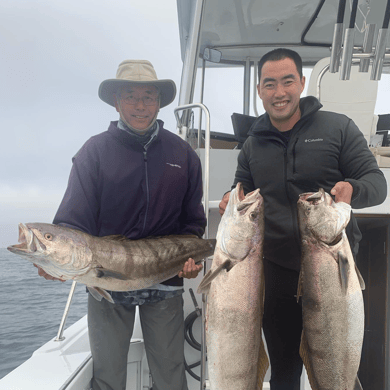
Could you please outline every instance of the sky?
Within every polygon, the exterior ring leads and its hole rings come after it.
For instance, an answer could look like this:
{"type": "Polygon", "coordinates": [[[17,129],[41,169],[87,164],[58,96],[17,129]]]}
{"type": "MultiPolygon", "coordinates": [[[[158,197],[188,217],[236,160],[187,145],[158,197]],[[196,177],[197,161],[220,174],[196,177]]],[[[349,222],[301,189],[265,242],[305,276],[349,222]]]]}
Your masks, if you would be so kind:
{"type": "MultiPolygon", "coordinates": [[[[182,66],[179,38],[176,0],[149,0],[145,1],[119,0],[112,2],[100,0],[91,1],[87,0],[2,0],[0,6],[0,128],[2,141],[0,145],[0,248],[17,243],[19,222],[51,222],[65,190],[71,166],[71,158],[88,138],[107,129],[110,121],[119,119],[115,109],[100,100],[97,93],[100,84],[104,79],[114,78],[119,64],[123,59],[147,59],[153,63],[159,79],[172,79],[179,86],[182,66]]],[[[172,109],[177,105],[177,99],[169,107],[161,110],[159,116],[171,131],[175,131],[175,120],[172,109]]]]}
{"type": "MultiPolygon", "coordinates": [[[[0,248],[17,243],[18,235],[18,223],[37,222],[51,223],[65,191],[71,167],[71,159],[85,142],[92,136],[107,130],[110,121],[119,119],[114,108],[101,101],[98,96],[98,87],[103,80],[115,77],[119,63],[125,59],[146,59],[153,63],[159,79],[173,79],[179,89],[182,66],[176,0],[149,0],[145,1],[123,0],[108,1],[103,0],[1,0],[0,6],[0,128],[2,141],[0,145],[0,248]]],[[[226,84],[223,71],[216,74],[211,71],[220,88],[233,97],[228,105],[227,113],[216,112],[213,123],[219,125],[219,131],[232,133],[230,114],[242,110],[242,86],[242,70],[235,79],[226,84]]],[[[175,100],[171,105],[160,110],[159,118],[163,120],[167,129],[176,132],[176,122],[173,111],[178,104],[178,93],[175,100]]]]}
{"type": "MultiPolygon", "coordinates": [[[[0,127],[1,134],[0,153],[0,248],[17,243],[19,222],[51,222],[65,191],[71,166],[71,158],[92,135],[105,131],[110,121],[119,119],[115,109],[100,100],[97,93],[100,84],[104,79],[114,78],[119,64],[123,59],[147,59],[154,65],[159,79],[173,79],[179,88],[182,67],[176,0],[149,0],[145,1],[123,0],[108,1],[102,0],[1,0],[0,7],[0,127]]],[[[225,77],[225,71],[213,69],[205,76],[213,79],[213,86],[205,92],[205,103],[212,113],[212,131],[232,133],[230,114],[242,111],[242,89],[243,71],[236,69],[233,77],[225,77]],[[223,100],[224,110],[215,108],[223,100]]],[[[174,102],[160,111],[159,117],[170,131],[176,131],[176,123],[173,112],[178,103],[178,95],[174,102]]],[[[388,96],[390,83],[388,77],[383,89],[388,96]]],[[[379,113],[388,113],[388,106],[378,107],[379,113]]]]}

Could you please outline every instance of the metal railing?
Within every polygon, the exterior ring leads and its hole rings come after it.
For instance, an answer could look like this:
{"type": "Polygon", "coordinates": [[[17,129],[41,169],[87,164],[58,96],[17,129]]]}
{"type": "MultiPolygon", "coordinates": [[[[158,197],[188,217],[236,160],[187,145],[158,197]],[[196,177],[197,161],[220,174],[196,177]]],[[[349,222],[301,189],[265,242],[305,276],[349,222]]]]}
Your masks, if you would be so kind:
{"type": "Polygon", "coordinates": [[[66,338],[63,335],[64,330],[70,307],[74,294],[77,283],[76,281],[73,281],[68,297],[68,298],[64,311],[63,315],[58,332],[57,337],[53,340],[56,341],[62,341],[66,338]]]}
{"type": "MultiPolygon", "coordinates": [[[[209,187],[210,181],[209,177],[210,171],[210,114],[208,108],[201,103],[194,103],[190,104],[182,105],[173,110],[177,121],[177,125],[180,130],[183,125],[178,114],[181,111],[189,110],[193,108],[200,108],[205,114],[206,119],[205,140],[205,158],[204,171],[205,175],[204,186],[204,205],[207,222],[205,233],[205,239],[209,238],[209,187]]],[[[200,389],[204,390],[208,387],[205,379],[206,375],[206,351],[205,328],[206,299],[206,295],[202,293],[202,315],[201,338],[201,361],[200,384],[200,389]]],[[[198,127],[198,143],[201,138],[201,122],[198,127]]],[[[204,275],[207,271],[207,262],[205,262],[204,271],[204,275]]]]}

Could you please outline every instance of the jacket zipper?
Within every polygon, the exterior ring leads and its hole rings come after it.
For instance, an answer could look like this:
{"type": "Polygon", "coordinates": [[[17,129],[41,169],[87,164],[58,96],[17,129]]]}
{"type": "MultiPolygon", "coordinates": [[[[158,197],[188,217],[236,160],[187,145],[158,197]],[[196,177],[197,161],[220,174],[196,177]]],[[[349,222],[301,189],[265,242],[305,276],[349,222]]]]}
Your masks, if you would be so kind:
{"type": "Polygon", "coordinates": [[[143,226],[142,233],[141,235],[143,235],[146,227],[146,223],[148,214],[149,206],[149,192],[148,173],[147,154],[147,150],[145,147],[143,153],[144,157],[145,171],[146,191],[146,209],[143,226]]]}
{"type": "Polygon", "coordinates": [[[293,173],[296,173],[296,160],[295,151],[296,145],[298,141],[298,137],[294,142],[292,150],[293,158],[293,173]]]}
{"type": "MultiPolygon", "coordinates": [[[[287,152],[287,148],[289,147],[285,147],[284,151],[285,165],[285,185],[287,197],[288,198],[290,207],[292,211],[292,215],[294,215],[295,208],[294,207],[291,199],[289,195],[288,187],[287,172],[287,159],[288,161],[287,152]]],[[[294,218],[292,220],[295,239],[298,244],[298,247],[300,247],[300,234],[298,225],[297,220],[298,219],[294,218]]],[[[294,174],[296,169],[295,162],[295,150],[296,144],[298,141],[298,137],[294,142],[293,147],[292,145],[293,163],[293,172],[294,174]]]]}
{"type": "Polygon", "coordinates": [[[152,137],[146,145],[144,145],[144,149],[143,153],[145,166],[145,171],[146,191],[146,209],[143,226],[142,232],[141,234],[143,235],[145,231],[146,227],[147,218],[150,204],[150,194],[149,187],[148,170],[147,151],[151,144],[154,140],[156,137],[156,135],[153,135],[152,137]]]}

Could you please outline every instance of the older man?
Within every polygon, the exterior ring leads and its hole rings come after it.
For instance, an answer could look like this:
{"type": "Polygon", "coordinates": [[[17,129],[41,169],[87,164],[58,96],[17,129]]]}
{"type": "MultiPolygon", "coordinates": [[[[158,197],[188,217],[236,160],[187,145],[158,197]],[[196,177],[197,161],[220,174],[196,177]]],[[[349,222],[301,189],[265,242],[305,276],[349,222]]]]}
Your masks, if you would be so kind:
{"type": "MultiPolygon", "coordinates": [[[[158,80],[152,64],[143,60],[125,60],[119,66],[116,78],[103,81],[99,89],[99,97],[119,112],[119,121],[111,122],[108,130],[89,139],[75,156],[66,193],[54,219],[54,223],[78,229],[96,236],[103,236],[120,234],[132,239],[173,234],[188,234],[203,235],[206,221],[201,201],[202,195],[202,177],[200,160],[188,144],[179,137],[165,129],[161,120],[157,120],[159,109],[171,103],[177,93],[173,80],[158,80]]],[[[94,363],[92,386],[93,390],[125,390],[127,357],[134,324],[135,308],[138,304],[147,357],[153,380],[153,390],[187,390],[184,364],[183,277],[190,278],[196,277],[202,266],[189,259],[178,276],[144,290],[125,292],[111,292],[115,305],[104,299],[99,301],[90,295],[88,302],[88,320],[91,349],[94,363]]]]}

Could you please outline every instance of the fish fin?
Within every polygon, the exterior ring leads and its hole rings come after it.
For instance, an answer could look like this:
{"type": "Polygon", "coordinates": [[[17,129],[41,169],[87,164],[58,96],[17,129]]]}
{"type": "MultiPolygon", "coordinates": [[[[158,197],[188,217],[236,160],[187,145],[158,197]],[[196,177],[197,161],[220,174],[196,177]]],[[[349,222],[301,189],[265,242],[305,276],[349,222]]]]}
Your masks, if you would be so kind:
{"type": "Polygon", "coordinates": [[[209,291],[212,280],[223,270],[225,269],[229,272],[232,267],[232,263],[230,259],[227,259],[214,270],[210,269],[203,278],[197,290],[197,293],[203,293],[207,294],[209,291]]]}
{"type": "Polygon", "coordinates": [[[355,269],[360,285],[361,289],[364,290],[365,290],[365,283],[363,278],[356,264],[355,265],[355,269]]]}
{"type": "Polygon", "coordinates": [[[261,337],[260,344],[258,362],[258,367],[257,386],[257,390],[262,390],[263,386],[264,378],[268,369],[269,365],[269,361],[268,356],[266,352],[263,340],[263,337],[261,337]]]}
{"type": "Polygon", "coordinates": [[[115,303],[110,294],[105,290],[98,287],[87,286],[87,289],[96,300],[100,301],[104,298],[111,303],[115,303]]]}
{"type": "Polygon", "coordinates": [[[356,377],[356,378],[353,390],[363,390],[362,386],[358,377],[356,377]]]}
{"type": "Polygon", "coordinates": [[[308,344],[305,333],[305,329],[302,332],[300,348],[299,352],[307,372],[308,378],[312,389],[318,389],[319,387],[314,375],[314,371],[311,364],[309,347],[308,344]]]}
{"type": "Polygon", "coordinates": [[[339,250],[338,255],[338,260],[340,276],[342,289],[343,292],[346,293],[348,286],[349,269],[349,265],[348,258],[343,254],[339,250]]]}
{"type": "Polygon", "coordinates": [[[124,275],[118,272],[102,268],[96,268],[94,269],[95,273],[95,276],[98,278],[110,277],[115,279],[122,280],[127,280],[128,278],[124,275]]]}

